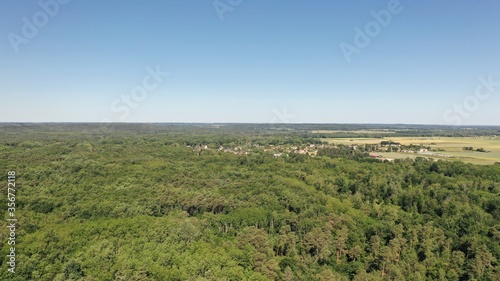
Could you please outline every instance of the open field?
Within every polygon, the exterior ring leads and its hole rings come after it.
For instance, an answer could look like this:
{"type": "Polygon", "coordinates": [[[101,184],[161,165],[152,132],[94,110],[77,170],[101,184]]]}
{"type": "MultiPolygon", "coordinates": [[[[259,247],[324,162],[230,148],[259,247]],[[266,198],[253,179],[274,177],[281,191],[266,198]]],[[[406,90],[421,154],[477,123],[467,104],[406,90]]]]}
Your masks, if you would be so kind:
{"type": "Polygon", "coordinates": [[[314,130],[310,132],[313,133],[322,134],[333,133],[331,134],[338,133],[343,133],[362,134],[392,134],[396,132],[388,129],[386,130],[382,129],[378,129],[376,130],[314,130]]]}
{"type": "Polygon", "coordinates": [[[411,137],[405,137],[375,138],[334,138],[322,139],[331,143],[351,145],[354,144],[379,144],[382,140],[398,142],[404,145],[420,145],[431,148],[434,152],[446,156],[442,157],[429,154],[412,153],[379,153],[384,157],[395,159],[400,158],[413,158],[419,156],[437,159],[456,160],[477,164],[493,164],[500,161],[500,137],[496,136],[488,137],[411,137]],[[487,152],[467,151],[463,150],[463,147],[484,148],[487,152]],[[436,151],[442,149],[445,151],[436,151]]]}

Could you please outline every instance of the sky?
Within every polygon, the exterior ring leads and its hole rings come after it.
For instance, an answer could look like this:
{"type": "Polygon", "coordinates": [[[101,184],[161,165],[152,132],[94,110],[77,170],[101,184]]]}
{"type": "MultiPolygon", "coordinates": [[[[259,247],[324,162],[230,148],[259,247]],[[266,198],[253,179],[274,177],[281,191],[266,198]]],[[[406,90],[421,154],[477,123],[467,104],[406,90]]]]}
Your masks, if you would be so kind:
{"type": "Polygon", "coordinates": [[[53,0],[26,1],[0,0],[0,122],[233,122],[256,123],[387,123],[465,125],[500,125],[500,0],[462,0],[363,0],[353,1],[301,0],[158,0],[141,1],[53,0]]]}

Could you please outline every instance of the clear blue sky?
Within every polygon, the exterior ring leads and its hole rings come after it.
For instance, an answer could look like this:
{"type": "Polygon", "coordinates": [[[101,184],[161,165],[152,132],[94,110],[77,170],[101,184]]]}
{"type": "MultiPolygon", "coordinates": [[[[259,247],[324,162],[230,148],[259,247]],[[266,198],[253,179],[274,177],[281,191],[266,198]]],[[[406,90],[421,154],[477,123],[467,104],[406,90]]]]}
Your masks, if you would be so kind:
{"type": "Polygon", "coordinates": [[[219,0],[219,14],[212,0],[183,0],[119,1],[73,0],[66,4],[54,0],[26,1],[0,0],[0,122],[36,121],[51,122],[99,122],[103,120],[117,122],[277,122],[460,124],[500,125],[500,1],[400,0],[397,13],[391,13],[390,21],[372,32],[370,43],[351,55],[349,63],[340,46],[343,42],[355,47],[356,26],[363,30],[374,18],[370,11],[388,10],[391,0],[335,1],[278,0],[244,0],[224,12],[230,0],[219,0]],[[489,75],[497,82],[482,88],[481,99],[474,95],[482,77],[487,80],[489,75]],[[158,83],[149,74],[148,67],[170,73],[159,75],[158,83]],[[45,9],[39,3],[48,3],[45,9]]]}

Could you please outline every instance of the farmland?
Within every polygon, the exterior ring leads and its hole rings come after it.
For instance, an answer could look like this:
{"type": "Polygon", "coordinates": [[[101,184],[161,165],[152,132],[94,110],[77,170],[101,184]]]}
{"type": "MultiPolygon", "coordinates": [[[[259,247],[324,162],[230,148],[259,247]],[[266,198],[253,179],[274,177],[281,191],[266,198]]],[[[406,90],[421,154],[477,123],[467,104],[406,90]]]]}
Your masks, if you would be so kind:
{"type": "Polygon", "coordinates": [[[426,157],[436,159],[459,160],[467,163],[480,164],[493,164],[500,161],[500,136],[482,136],[480,137],[398,137],[372,138],[325,138],[321,140],[331,143],[350,145],[379,144],[382,140],[391,141],[405,145],[417,145],[430,148],[429,152],[415,153],[391,152],[379,154],[384,157],[394,159],[422,157],[426,157]],[[473,147],[474,149],[483,148],[486,152],[470,151],[462,149],[465,147],[473,147]]]}

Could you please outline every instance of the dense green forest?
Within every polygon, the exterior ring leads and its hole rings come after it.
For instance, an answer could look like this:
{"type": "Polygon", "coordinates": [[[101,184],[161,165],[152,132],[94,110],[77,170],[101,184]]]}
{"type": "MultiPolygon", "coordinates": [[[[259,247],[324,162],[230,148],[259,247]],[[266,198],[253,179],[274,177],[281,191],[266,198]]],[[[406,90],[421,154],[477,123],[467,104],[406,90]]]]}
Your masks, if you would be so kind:
{"type": "MultiPolygon", "coordinates": [[[[344,149],[320,149],[316,157],[298,154],[276,156],[265,150],[266,146],[284,144],[302,146],[321,143],[310,130],[330,129],[361,130],[380,128],[367,125],[316,125],[265,125],[135,124],[113,125],[67,124],[0,124],[0,167],[3,174],[1,210],[5,227],[0,227],[0,280],[318,280],[500,280],[500,165],[481,166],[452,161],[434,161],[424,158],[378,162],[361,152],[353,153],[344,149]],[[8,171],[16,171],[16,265],[14,274],[8,271],[9,238],[7,184],[8,171]],[[221,147],[253,147],[247,154],[227,153],[221,147]]],[[[498,128],[478,128],[472,129],[398,126],[390,127],[401,134],[462,136],[498,134],[498,128]]]]}

